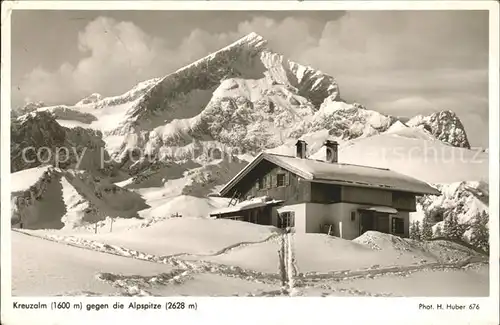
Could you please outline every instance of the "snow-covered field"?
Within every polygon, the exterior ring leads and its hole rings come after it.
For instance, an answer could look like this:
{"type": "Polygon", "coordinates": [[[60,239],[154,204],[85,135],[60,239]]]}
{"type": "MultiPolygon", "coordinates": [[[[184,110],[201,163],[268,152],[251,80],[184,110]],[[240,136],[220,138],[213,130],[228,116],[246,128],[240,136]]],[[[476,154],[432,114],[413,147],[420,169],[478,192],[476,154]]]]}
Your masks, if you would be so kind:
{"type": "Polygon", "coordinates": [[[138,275],[149,276],[171,271],[171,266],[116,256],[90,250],[82,249],[42,239],[16,232],[12,232],[12,294],[24,296],[63,295],[75,295],[86,294],[107,295],[120,293],[120,290],[96,278],[98,273],[104,272],[128,275],[138,275]]]}
{"type": "Polygon", "coordinates": [[[99,234],[83,233],[65,234],[59,231],[25,230],[13,231],[13,295],[73,294],[106,295],[112,294],[131,295],[219,295],[262,296],[290,295],[293,284],[293,295],[333,295],[366,296],[389,295],[399,296],[472,295],[484,296],[488,294],[488,271],[487,258],[460,245],[442,241],[436,241],[423,244],[372,231],[352,241],[316,234],[281,234],[278,229],[238,221],[195,218],[174,218],[158,222],[152,226],[99,234]],[[290,245],[281,245],[284,235],[291,239],[290,245]],[[428,281],[440,281],[431,286],[428,281]],[[43,254],[43,262],[36,258],[43,254]]]}
{"type": "Polygon", "coordinates": [[[306,286],[301,289],[301,295],[306,296],[360,296],[413,297],[482,297],[489,296],[489,266],[482,266],[480,267],[473,267],[462,270],[425,270],[414,272],[407,272],[378,276],[371,276],[359,278],[338,280],[328,280],[322,281],[320,285],[316,284],[310,286],[306,286]]]}
{"type": "Polygon", "coordinates": [[[133,229],[126,231],[96,234],[88,233],[75,233],[75,237],[93,240],[108,244],[121,246],[151,254],[162,255],[194,254],[201,255],[213,255],[232,246],[247,242],[262,242],[277,232],[273,227],[264,227],[244,222],[219,219],[214,220],[205,218],[192,218],[182,217],[180,218],[173,218],[158,222],[149,227],[133,229]]]}

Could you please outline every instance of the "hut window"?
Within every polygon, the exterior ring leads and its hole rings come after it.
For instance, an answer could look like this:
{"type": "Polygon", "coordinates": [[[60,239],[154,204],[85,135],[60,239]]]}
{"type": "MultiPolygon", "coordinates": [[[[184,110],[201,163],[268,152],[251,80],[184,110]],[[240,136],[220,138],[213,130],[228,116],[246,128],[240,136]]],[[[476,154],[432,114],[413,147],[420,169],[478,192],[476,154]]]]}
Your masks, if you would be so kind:
{"type": "Polygon", "coordinates": [[[290,212],[285,212],[279,213],[278,224],[278,228],[281,228],[294,227],[294,212],[292,211],[288,211],[290,212]]]}

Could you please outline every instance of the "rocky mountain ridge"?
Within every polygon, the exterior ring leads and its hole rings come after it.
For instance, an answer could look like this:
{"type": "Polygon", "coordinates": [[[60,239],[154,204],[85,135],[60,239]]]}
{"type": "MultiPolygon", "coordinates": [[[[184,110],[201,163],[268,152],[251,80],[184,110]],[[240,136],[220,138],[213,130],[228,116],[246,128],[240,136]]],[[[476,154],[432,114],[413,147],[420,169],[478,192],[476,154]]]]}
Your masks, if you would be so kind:
{"type": "Polygon", "coordinates": [[[107,217],[120,217],[125,218],[136,217],[138,211],[148,208],[143,199],[137,194],[110,183],[109,179],[97,176],[84,170],[62,169],[45,166],[31,169],[12,174],[14,181],[21,183],[25,181],[24,171],[35,172],[40,174],[38,179],[24,188],[11,193],[12,209],[11,222],[13,226],[31,229],[36,229],[46,227],[50,229],[71,228],[102,221],[107,217]]]}
{"type": "MultiPolygon", "coordinates": [[[[105,98],[95,92],[72,106],[61,105],[48,108],[37,107],[38,111],[47,110],[54,114],[57,120],[79,121],[84,128],[97,129],[103,132],[103,141],[109,142],[107,138],[112,138],[116,146],[109,153],[122,161],[135,147],[155,156],[163,148],[192,146],[196,142],[217,142],[223,145],[237,147],[252,154],[281,145],[285,139],[294,138],[326,128],[331,136],[344,140],[350,140],[386,131],[398,118],[371,111],[357,103],[347,103],[341,99],[339,87],[334,78],[322,72],[291,61],[269,49],[266,40],[256,33],[251,33],[232,44],[162,78],[156,78],[142,82],[123,95],[105,98]],[[114,106],[121,108],[121,115],[105,128],[93,122],[99,119],[96,110],[105,110],[114,106]]],[[[449,110],[425,116],[416,116],[407,122],[408,126],[423,126],[439,140],[457,147],[470,148],[466,133],[458,116],[449,110]]]]}
{"type": "Polygon", "coordinates": [[[65,168],[74,168],[78,164],[80,169],[102,171],[101,161],[109,161],[109,157],[107,154],[101,132],[96,130],[81,128],[66,128],[62,126],[55,120],[54,115],[47,111],[38,111],[29,113],[11,121],[11,172],[14,172],[39,166],[43,164],[55,165],[59,162],[58,167],[65,168]]]}

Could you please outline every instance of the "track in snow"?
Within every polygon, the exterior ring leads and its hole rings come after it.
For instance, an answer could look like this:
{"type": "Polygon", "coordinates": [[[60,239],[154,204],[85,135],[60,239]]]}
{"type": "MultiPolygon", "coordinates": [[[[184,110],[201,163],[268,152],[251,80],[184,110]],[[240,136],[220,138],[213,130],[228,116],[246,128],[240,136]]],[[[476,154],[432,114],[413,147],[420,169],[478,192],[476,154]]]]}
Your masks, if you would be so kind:
{"type": "MultiPolygon", "coordinates": [[[[411,266],[401,266],[353,271],[348,270],[323,273],[299,273],[295,261],[293,247],[293,233],[274,234],[261,241],[253,243],[241,243],[227,247],[213,254],[198,256],[214,256],[228,253],[233,250],[254,244],[261,243],[279,238],[279,264],[277,273],[265,273],[239,267],[198,260],[188,261],[179,259],[178,256],[197,255],[195,254],[177,254],[173,256],[159,256],[137,251],[114,245],[103,244],[95,241],[67,236],[50,235],[40,236],[18,230],[13,230],[23,234],[71,246],[139,260],[170,265],[175,268],[170,272],[151,276],[130,275],[126,276],[110,273],[98,273],[97,278],[112,285],[120,290],[120,295],[131,296],[147,296],[152,295],[148,290],[154,286],[163,286],[179,284],[189,280],[196,274],[203,273],[210,273],[223,276],[237,278],[248,281],[281,286],[280,290],[265,291],[255,294],[249,293],[248,296],[290,296],[301,295],[311,288],[327,290],[321,296],[335,295],[335,293],[359,296],[392,296],[387,293],[370,293],[350,288],[335,288],[329,285],[325,281],[339,281],[363,278],[371,278],[388,275],[399,276],[405,276],[416,271],[451,269],[461,269],[487,262],[483,259],[477,258],[470,258],[459,263],[450,263],[446,264],[434,263],[411,266]]],[[[96,295],[90,292],[68,292],[67,295],[96,295]]]]}

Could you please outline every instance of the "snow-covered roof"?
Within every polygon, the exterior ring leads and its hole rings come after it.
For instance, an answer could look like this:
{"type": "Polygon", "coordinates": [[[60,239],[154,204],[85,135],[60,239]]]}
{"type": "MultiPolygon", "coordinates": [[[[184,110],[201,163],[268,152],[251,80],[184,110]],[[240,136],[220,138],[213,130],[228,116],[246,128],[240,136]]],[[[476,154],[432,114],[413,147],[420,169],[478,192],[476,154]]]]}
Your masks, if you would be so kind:
{"type": "Polygon", "coordinates": [[[230,206],[214,210],[210,212],[210,215],[215,215],[231,213],[241,211],[253,209],[260,207],[263,207],[269,205],[274,205],[279,204],[283,202],[282,200],[267,199],[266,197],[261,197],[252,199],[243,201],[233,206],[230,206]]]}
{"type": "Polygon", "coordinates": [[[421,194],[429,194],[440,195],[439,191],[423,181],[398,173],[388,169],[349,164],[337,163],[331,163],[319,160],[309,159],[305,159],[289,156],[267,153],[261,153],[255,158],[221,189],[220,194],[224,195],[261,161],[266,160],[291,172],[301,177],[307,181],[334,184],[348,186],[377,188],[421,194]]]}

